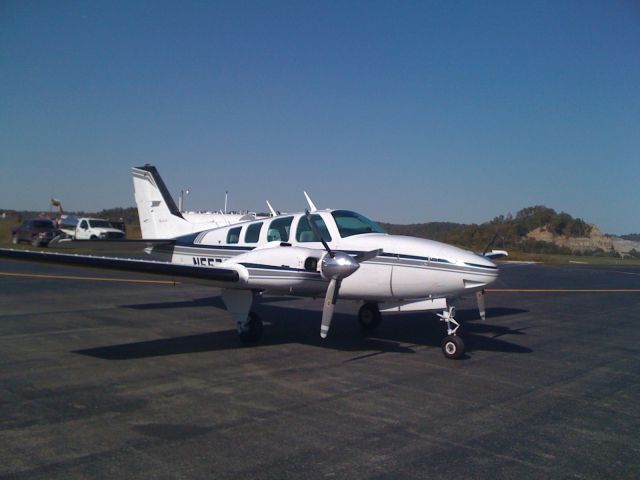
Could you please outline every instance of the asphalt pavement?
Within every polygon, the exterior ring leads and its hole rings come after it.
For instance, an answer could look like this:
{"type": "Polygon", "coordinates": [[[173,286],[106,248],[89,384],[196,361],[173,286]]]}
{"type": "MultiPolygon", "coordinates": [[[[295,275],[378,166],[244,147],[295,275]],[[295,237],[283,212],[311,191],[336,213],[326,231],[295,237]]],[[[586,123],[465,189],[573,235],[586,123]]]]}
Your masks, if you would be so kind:
{"type": "Polygon", "coordinates": [[[265,319],[264,339],[256,346],[241,345],[216,288],[146,281],[144,276],[88,272],[82,269],[2,260],[0,268],[0,478],[22,479],[137,478],[171,479],[482,478],[640,478],[640,267],[505,265],[487,298],[487,321],[480,321],[472,298],[457,305],[468,354],[460,361],[444,359],[440,347],[445,327],[434,314],[388,314],[374,335],[363,335],[356,320],[357,304],[339,302],[329,338],[319,337],[322,300],[263,297],[255,310],[265,319]]]}

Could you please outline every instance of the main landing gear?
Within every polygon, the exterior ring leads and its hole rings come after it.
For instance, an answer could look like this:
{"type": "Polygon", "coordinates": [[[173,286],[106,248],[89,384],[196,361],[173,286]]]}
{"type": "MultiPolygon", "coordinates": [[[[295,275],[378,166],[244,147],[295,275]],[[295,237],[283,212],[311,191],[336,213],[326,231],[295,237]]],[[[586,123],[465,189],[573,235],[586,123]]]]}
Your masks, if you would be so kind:
{"type": "Polygon", "coordinates": [[[377,303],[366,303],[359,309],[358,316],[358,320],[362,328],[366,331],[371,331],[376,329],[379,325],[382,319],[380,311],[377,303]]]}
{"type": "Polygon", "coordinates": [[[237,322],[237,332],[242,342],[248,344],[257,342],[262,337],[263,329],[263,323],[260,317],[255,312],[250,312],[247,317],[245,322],[237,322]]]}
{"type": "Polygon", "coordinates": [[[455,334],[461,325],[455,320],[455,307],[451,306],[441,314],[437,314],[441,320],[445,322],[447,327],[447,335],[442,341],[441,346],[443,353],[447,358],[454,359],[460,359],[464,354],[465,348],[463,340],[455,334]]]}

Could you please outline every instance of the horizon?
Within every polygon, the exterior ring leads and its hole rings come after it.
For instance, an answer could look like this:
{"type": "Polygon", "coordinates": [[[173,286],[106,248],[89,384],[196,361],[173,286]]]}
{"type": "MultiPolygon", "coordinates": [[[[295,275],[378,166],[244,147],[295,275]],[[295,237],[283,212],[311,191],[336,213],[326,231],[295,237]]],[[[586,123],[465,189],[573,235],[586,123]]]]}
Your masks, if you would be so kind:
{"type": "Polygon", "coordinates": [[[306,190],[319,208],[344,207],[388,223],[404,224],[432,222],[479,223],[535,205],[545,205],[597,225],[604,232],[616,235],[639,233],[640,134],[640,5],[626,2],[523,2],[390,4],[386,2],[217,2],[213,4],[140,1],[88,3],[72,0],[63,3],[5,2],[0,8],[0,67],[4,73],[0,109],[0,204],[16,210],[42,211],[52,197],[61,199],[66,210],[98,211],[134,201],[129,168],[147,163],[156,165],[175,199],[187,188],[187,210],[223,209],[225,190],[230,192],[230,209],[264,211],[268,199],[276,210],[298,211],[306,205],[301,191],[306,190]]]}
{"type": "MultiPolygon", "coordinates": [[[[431,220],[419,222],[401,223],[372,218],[377,223],[402,226],[422,225],[434,223],[444,223],[458,225],[470,225],[474,224],[481,225],[491,222],[495,218],[501,215],[507,216],[512,215],[514,219],[518,211],[495,215],[490,219],[482,221],[464,223],[445,220],[431,220]]],[[[65,211],[62,215],[84,215],[99,214],[104,211],[121,209],[125,210],[130,209],[138,210],[136,206],[117,206],[115,207],[109,207],[94,211],[78,210],[73,210],[65,211]]],[[[629,232],[618,234],[614,234],[605,231],[598,225],[586,219],[574,216],[569,212],[559,211],[548,206],[558,213],[567,213],[575,219],[584,220],[587,224],[596,226],[604,235],[615,236],[638,235],[640,232],[629,232]]],[[[56,213],[54,209],[44,210],[26,210],[6,209],[0,208],[0,214],[11,212],[19,214],[25,213],[38,215],[45,214],[52,214],[56,213]]],[[[269,215],[268,211],[254,211],[246,210],[229,211],[230,214],[251,211],[257,214],[262,214],[269,215]]],[[[218,211],[206,210],[186,210],[185,213],[214,213],[218,211]]],[[[278,211],[278,215],[287,215],[301,212],[302,210],[292,210],[288,211],[278,211]]]]}

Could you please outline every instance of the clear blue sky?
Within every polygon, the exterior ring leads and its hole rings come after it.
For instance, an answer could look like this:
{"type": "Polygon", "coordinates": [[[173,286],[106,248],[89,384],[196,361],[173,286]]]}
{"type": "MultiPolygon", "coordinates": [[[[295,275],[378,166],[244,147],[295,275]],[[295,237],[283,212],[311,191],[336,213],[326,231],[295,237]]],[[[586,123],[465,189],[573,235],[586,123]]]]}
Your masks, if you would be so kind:
{"type": "Polygon", "coordinates": [[[225,189],[230,191],[230,207],[265,211],[267,198],[279,210],[298,211],[305,206],[302,190],[306,189],[319,207],[351,208],[379,220],[401,223],[436,221],[480,222],[539,203],[597,223],[608,233],[640,233],[640,4],[636,1],[492,1],[488,2],[264,1],[195,2],[127,1],[5,1],[0,2],[0,209],[47,210],[50,196],[60,197],[68,210],[93,210],[134,204],[129,167],[147,163],[156,164],[174,195],[189,187],[188,207],[206,209],[222,208],[225,189]]]}

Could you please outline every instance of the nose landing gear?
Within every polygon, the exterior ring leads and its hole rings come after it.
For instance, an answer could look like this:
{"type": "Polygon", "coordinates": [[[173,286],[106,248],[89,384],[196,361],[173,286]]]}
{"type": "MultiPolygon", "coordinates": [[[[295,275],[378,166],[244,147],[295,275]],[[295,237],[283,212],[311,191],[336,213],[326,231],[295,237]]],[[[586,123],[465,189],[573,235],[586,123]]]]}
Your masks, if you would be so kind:
{"type": "Polygon", "coordinates": [[[459,359],[464,355],[465,349],[464,343],[462,339],[456,335],[457,330],[459,329],[460,325],[455,319],[455,307],[450,306],[441,314],[437,314],[441,320],[445,322],[447,327],[447,335],[442,341],[441,346],[443,353],[447,358],[454,359],[459,359]]]}

